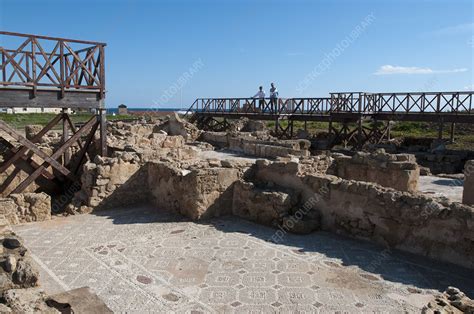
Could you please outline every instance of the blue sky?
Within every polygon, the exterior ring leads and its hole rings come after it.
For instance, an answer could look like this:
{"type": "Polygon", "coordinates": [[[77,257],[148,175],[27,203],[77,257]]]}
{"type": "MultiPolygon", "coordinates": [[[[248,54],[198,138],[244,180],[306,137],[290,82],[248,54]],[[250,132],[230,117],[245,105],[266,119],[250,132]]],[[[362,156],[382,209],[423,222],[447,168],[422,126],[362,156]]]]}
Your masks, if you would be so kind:
{"type": "Polygon", "coordinates": [[[357,91],[380,92],[473,90],[474,46],[474,9],[472,0],[420,1],[405,0],[285,1],[205,0],[145,1],[138,0],[100,1],[0,0],[0,30],[106,42],[107,106],[114,107],[121,103],[137,107],[188,107],[197,97],[248,97],[254,95],[261,84],[268,93],[270,83],[275,82],[282,97],[311,97],[324,96],[333,91],[357,91]]]}

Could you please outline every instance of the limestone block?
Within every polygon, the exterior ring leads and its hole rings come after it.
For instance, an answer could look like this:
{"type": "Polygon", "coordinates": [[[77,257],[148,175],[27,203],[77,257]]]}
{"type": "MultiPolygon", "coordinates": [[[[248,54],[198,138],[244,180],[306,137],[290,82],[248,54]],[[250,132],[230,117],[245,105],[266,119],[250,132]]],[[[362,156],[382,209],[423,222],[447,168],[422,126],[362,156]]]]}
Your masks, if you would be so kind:
{"type": "Polygon", "coordinates": [[[237,216],[253,221],[267,225],[277,225],[283,217],[288,215],[294,203],[288,193],[277,191],[268,191],[256,188],[252,183],[239,181],[234,186],[232,213],[237,216]]]}
{"type": "Polygon", "coordinates": [[[39,125],[26,125],[25,128],[25,134],[27,139],[30,140],[43,129],[43,126],[39,125]]]}
{"type": "Polygon", "coordinates": [[[17,206],[17,210],[16,215],[18,218],[19,222],[23,222],[42,221],[51,219],[51,197],[45,193],[24,193],[20,194],[11,194],[10,197],[15,203],[17,206]]]}
{"type": "Polygon", "coordinates": [[[14,225],[14,224],[18,224],[20,222],[17,216],[18,207],[12,198],[0,198],[0,215],[4,217],[8,223],[14,225]]]}
{"type": "Polygon", "coordinates": [[[167,136],[165,140],[163,141],[162,146],[164,148],[174,148],[183,147],[185,143],[185,140],[183,136],[179,135],[175,136],[167,136]]]}

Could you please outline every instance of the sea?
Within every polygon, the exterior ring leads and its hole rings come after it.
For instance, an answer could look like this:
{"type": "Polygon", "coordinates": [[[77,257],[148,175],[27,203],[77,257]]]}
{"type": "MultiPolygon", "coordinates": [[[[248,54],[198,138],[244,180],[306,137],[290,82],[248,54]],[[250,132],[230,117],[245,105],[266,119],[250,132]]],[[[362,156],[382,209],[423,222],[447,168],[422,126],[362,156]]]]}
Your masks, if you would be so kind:
{"type": "MultiPolygon", "coordinates": [[[[179,114],[183,114],[185,113],[187,109],[185,108],[137,108],[133,107],[135,108],[127,108],[127,111],[132,112],[178,112],[179,114]]],[[[118,108],[106,108],[106,113],[111,115],[118,114],[118,108]]]]}

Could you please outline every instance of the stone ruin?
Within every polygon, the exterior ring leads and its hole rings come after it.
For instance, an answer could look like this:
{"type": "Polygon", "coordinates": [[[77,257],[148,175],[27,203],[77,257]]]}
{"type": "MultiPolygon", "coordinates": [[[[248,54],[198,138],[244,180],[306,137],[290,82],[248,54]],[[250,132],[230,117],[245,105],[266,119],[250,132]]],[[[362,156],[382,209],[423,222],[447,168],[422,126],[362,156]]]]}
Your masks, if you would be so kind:
{"type": "Polygon", "coordinates": [[[414,192],[418,192],[418,183],[420,170],[413,155],[407,154],[388,154],[383,150],[379,150],[372,154],[362,152],[358,152],[351,157],[340,154],[334,154],[335,162],[331,174],[349,180],[373,182],[386,187],[391,187],[401,191],[414,192]]]}
{"type": "MultiPolygon", "coordinates": [[[[371,152],[357,152],[351,156],[328,152],[311,156],[309,140],[276,140],[259,124],[240,120],[230,132],[203,132],[175,115],[163,120],[148,122],[110,122],[108,144],[112,157],[95,157],[83,166],[80,185],[65,208],[65,215],[85,213],[97,210],[149,203],[162,210],[172,210],[193,220],[199,220],[226,215],[233,215],[261,224],[277,228],[274,237],[268,240],[279,243],[286,232],[305,234],[318,230],[328,231],[374,242],[387,247],[421,255],[474,269],[474,212],[473,207],[474,177],[470,168],[474,166],[471,162],[466,163],[463,204],[443,198],[428,196],[418,191],[420,169],[413,154],[389,154],[380,149],[371,152]],[[203,152],[222,149],[252,158],[232,158],[215,159],[202,157],[203,152]]],[[[33,191],[0,199],[0,216],[10,224],[51,219],[52,198],[44,193],[37,193],[33,191]]],[[[440,305],[431,304],[430,309],[440,305]]]]}
{"type": "Polygon", "coordinates": [[[463,170],[467,161],[474,159],[474,152],[469,150],[463,150],[447,149],[444,142],[440,143],[438,139],[430,138],[404,138],[400,139],[393,139],[385,143],[374,145],[371,144],[366,147],[367,150],[374,150],[382,147],[387,152],[393,154],[409,154],[414,156],[421,169],[429,174],[452,174],[461,173],[463,170]]]}
{"type": "Polygon", "coordinates": [[[474,236],[474,215],[471,207],[443,199],[438,199],[417,193],[416,189],[419,173],[416,163],[407,155],[389,155],[380,151],[375,154],[357,154],[352,157],[339,156],[281,157],[274,161],[264,160],[205,160],[192,158],[178,162],[165,159],[161,161],[143,161],[137,153],[122,152],[111,158],[97,158],[96,162],[85,164],[82,187],[69,207],[68,213],[87,212],[95,208],[108,208],[146,202],[152,203],[158,208],[173,210],[194,220],[225,215],[233,215],[290,232],[305,234],[317,230],[330,231],[372,241],[390,247],[473,268],[474,254],[472,243],[474,236]],[[362,181],[364,175],[369,178],[379,179],[378,183],[362,181]]]}
{"type": "MultiPolygon", "coordinates": [[[[200,139],[211,144],[216,147],[238,153],[242,153],[245,155],[263,158],[271,158],[291,156],[309,156],[310,142],[302,139],[298,140],[277,140],[267,136],[263,136],[257,132],[247,133],[239,133],[239,134],[223,132],[203,132],[200,139]]],[[[263,135],[267,135],[265,132],[263,135]]]]}

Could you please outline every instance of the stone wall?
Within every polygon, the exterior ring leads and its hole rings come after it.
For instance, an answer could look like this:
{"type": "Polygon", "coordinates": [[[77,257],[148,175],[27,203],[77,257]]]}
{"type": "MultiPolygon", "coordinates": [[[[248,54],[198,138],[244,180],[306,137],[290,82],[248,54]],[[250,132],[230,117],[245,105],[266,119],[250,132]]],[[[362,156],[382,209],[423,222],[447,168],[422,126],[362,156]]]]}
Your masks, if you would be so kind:
{"type": "Polygon", "coordinates": [[[213,145],[219,148],[225,148],[232,151],[242,153],[246,155],[254,156],[262,158],[272,158],[290,156],[309,156],[310,142],[302,139],[298,140],[275,140],[277,139],[267,140],[259,139],[251,133],[236,133],[214,132],[202,132],[200,139],[213,145]]]}
{"type": "Polygon", "coordinates": [[[415,155],[416,160],[419,165],[430,169],[430,172],[434,174],[452,174],[461,173],[463,170],[465,162],[474,158],[474,151],[464,150],[446,149],[444,145],[446,142],[440,144],[438,140],[433,138],[405,138],[403,139],[394,139],[388,143],[372,145],[368,145],[367,148],[371,150],[382,148],[391,153],[407,153],[415,155]]]}
{"type": "Polygon", "coordinates": [[[243,177],[245,170],[249,168],[248,162],[239,162],[212,160],[207,161],[193,160],[178,162],[163,161],[159,162],[141,162],[136,154],[130,153],[117,153],[115,158],[105,158],[97,157],[94,163],[85,164],[83,174],[81,178],[82,184],[81,190],[77,192],[67,210],[70,213],[81,213],[115,207],[151,202],[161,209],[176,211],[192,219],[197,219],[230,214],[232,206],[232,184],[243,177]]]}
{"type": "Polygon", "coordinates": [[[149,197],[147,193],[147,171],[136,154],[126,153],[116,153],[116,157],[112,158],[105,158],[97,156],[93,162],[89,162],[84,165],[83,173],[81,177],[81,189],[75,194],[73,200],[66,210],[70,213],[79,212],[90,212],[93,208],[98,209],[104,209],[114,207],[119,207],[148,201],[149,197]]]}
{"type": "Polygon", "coordinates": [[[243,170],[236,168],[227,168],[218,163],[216,164],[199,163],[188,167],[180,168],[168,163],[148,163],[148,184],[152,198],[152,202],[159,208],[176,211],[194,220],[204,218],[215,217],[232,213],[232,208],[233,184],[243,176],[243,170]]]}
{"type": "Polygon", "coordinates": [[[254,182],[292,190],[293,195],[300,199],[299,206],[307,209],[304,213],[317,212],[320,219],[322,229],[370,240],[389,247],[427,256],[436,259],[474,268],[474,208],[457,203],[450,203],[420,195],[398,191],[372,183],[347,180],[333,176],[316,174],[306,175],[298,175],[298,163],[271,163],[260,161],[256,165],[254,182]]]}
{"type": "Polygon", "coordinates": [[[36,221],[42,221],[51,219],[51,197],[44,193],[24,193],[20,194],[12,194],[7,198],[0,198],[0,218],[5,219],[11,225],[22,223],[36,221]]]}
{"type": "Polygon", "coordinates": [[[329,173],[345,179],[361,181],[374,182],[386,187],[390,187],[401,191],[416,192],[418,189],[418,183],[420,171],[413,155],[405,154],[387,154],[383,150],[372,154],[362,152],[358,152],[351,157],[339,154],[334,154],[335,161],[329,172],[329,173]]]}
{"type": "Polygon", "coordinates": [[[474,158],[473,152],[461,151],[456,151],[444,150],[446,151],[430,152],[415,152],[414,154],[416,158],[417,163],[422,166],[430,169],[431,173],[436,174],[450,174],[461,173],[463,170],[465,162],[470,158],[474,158]]]}

